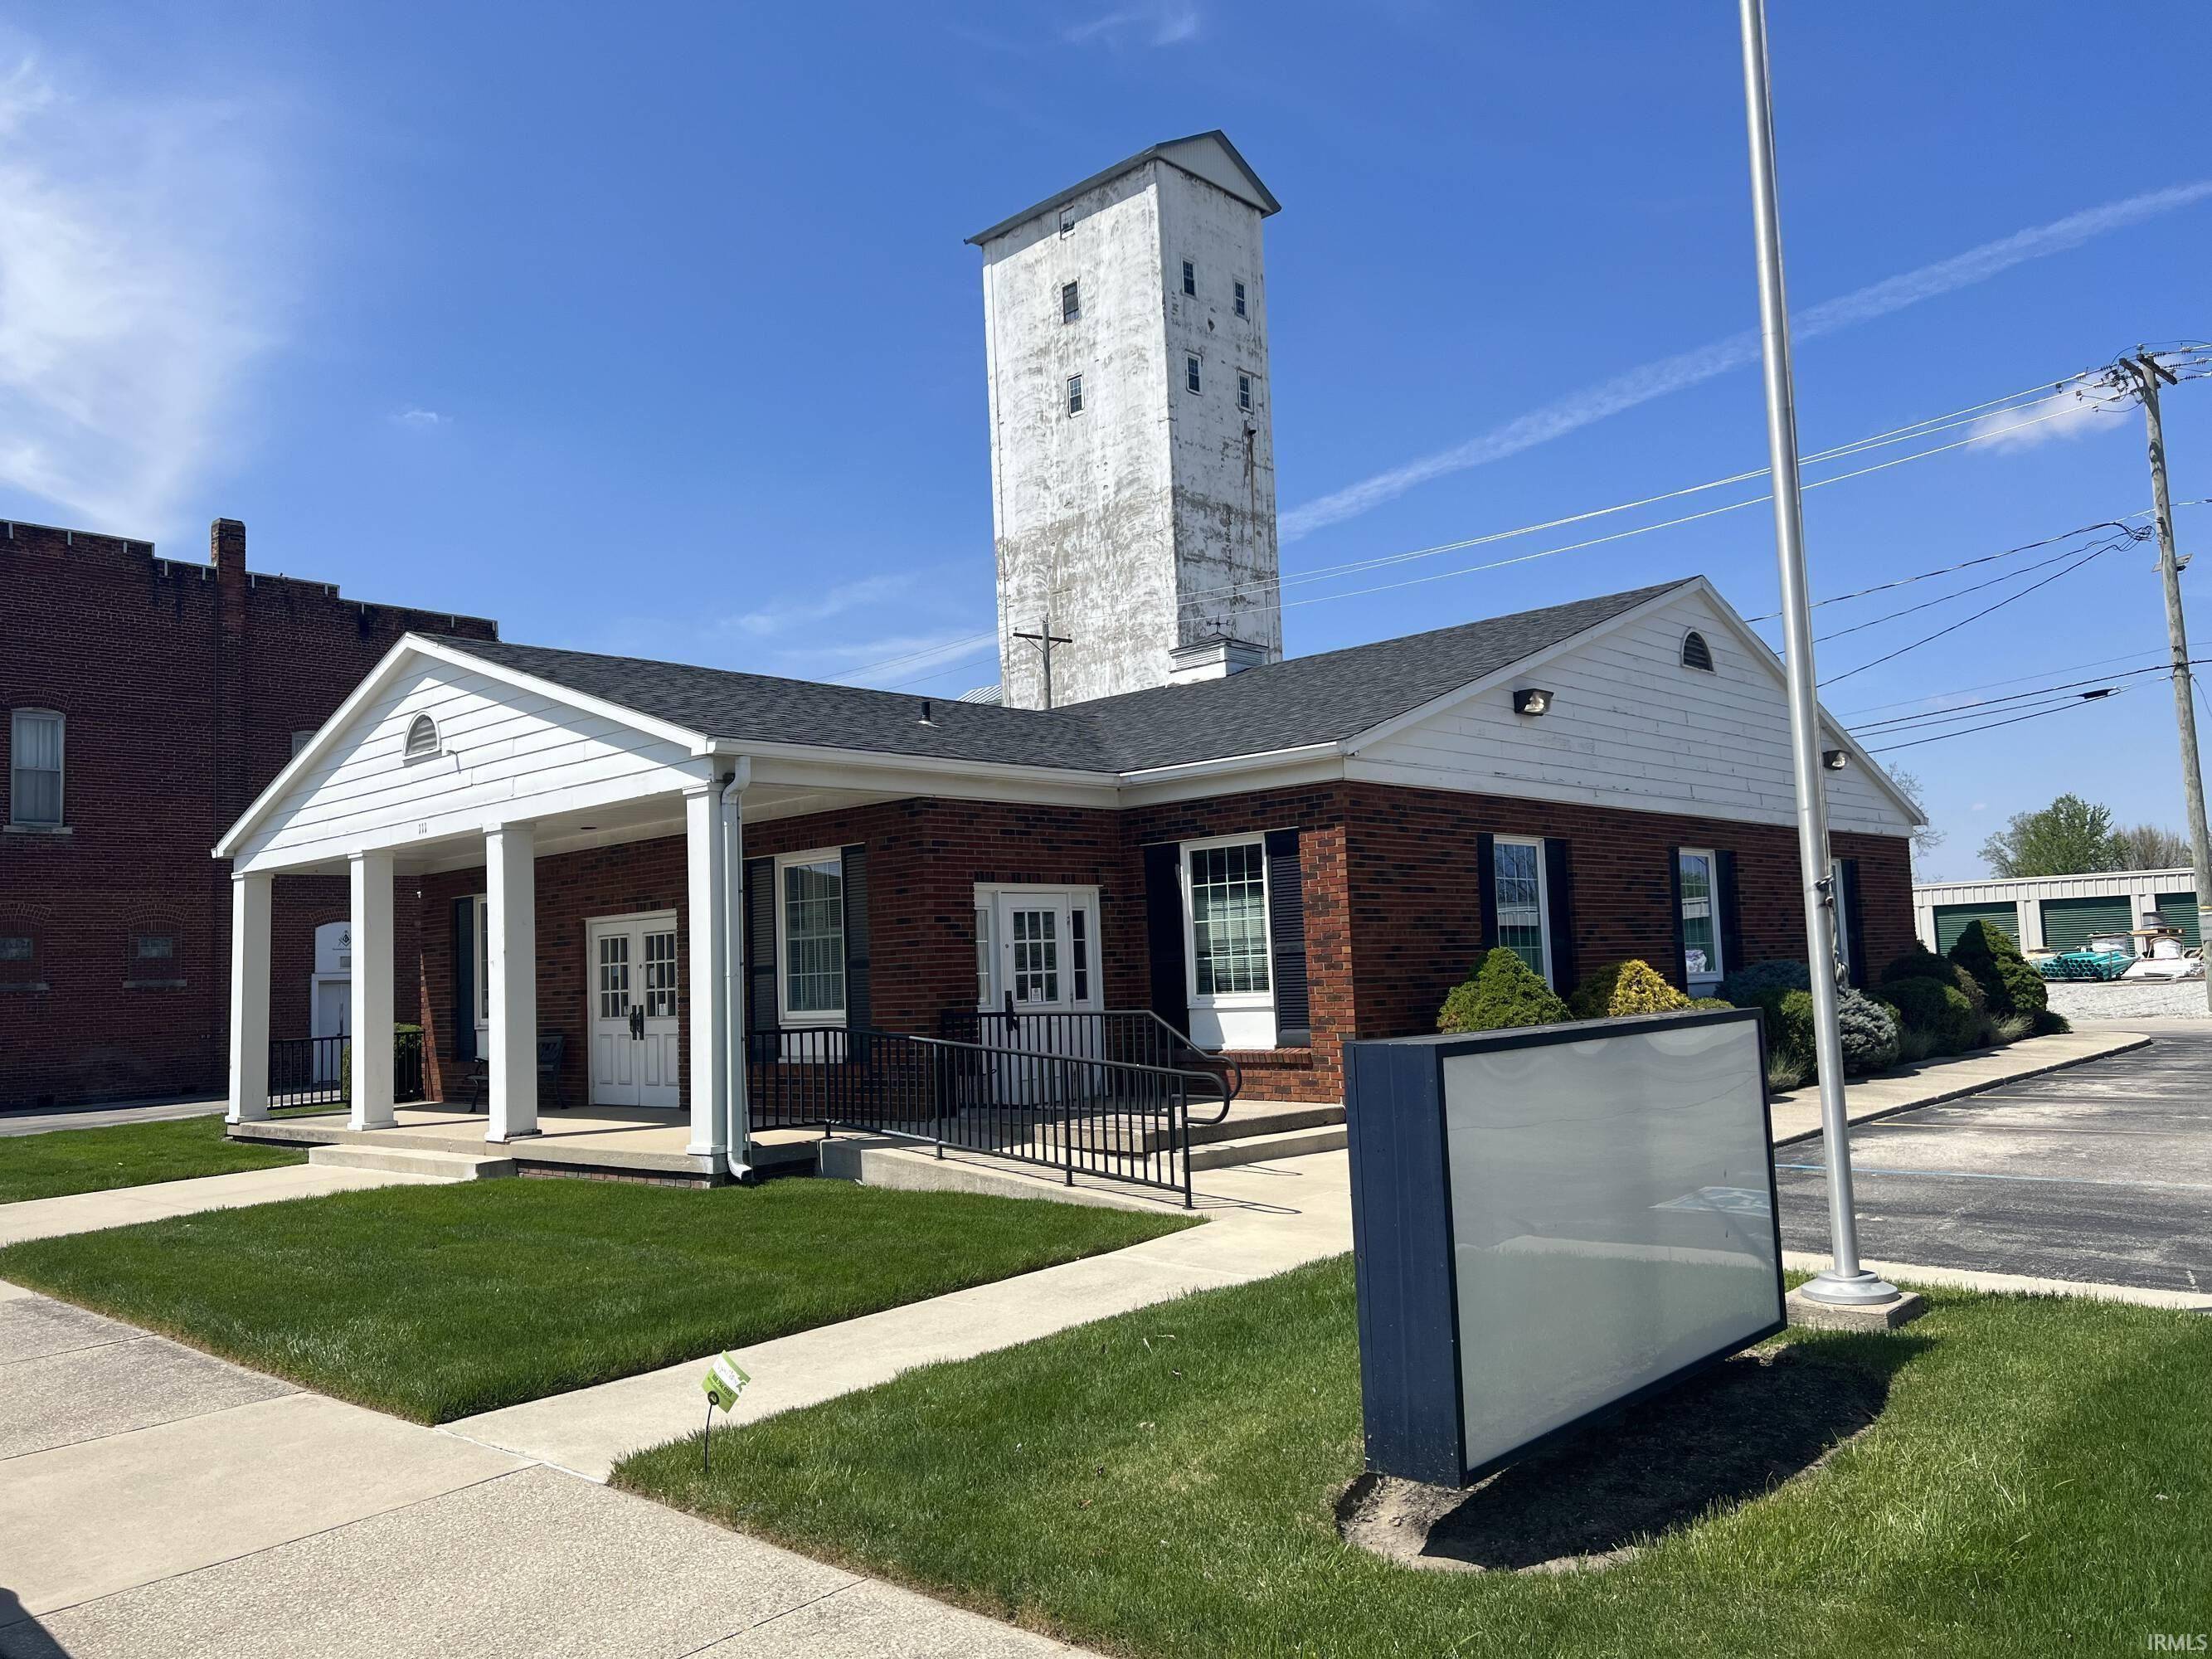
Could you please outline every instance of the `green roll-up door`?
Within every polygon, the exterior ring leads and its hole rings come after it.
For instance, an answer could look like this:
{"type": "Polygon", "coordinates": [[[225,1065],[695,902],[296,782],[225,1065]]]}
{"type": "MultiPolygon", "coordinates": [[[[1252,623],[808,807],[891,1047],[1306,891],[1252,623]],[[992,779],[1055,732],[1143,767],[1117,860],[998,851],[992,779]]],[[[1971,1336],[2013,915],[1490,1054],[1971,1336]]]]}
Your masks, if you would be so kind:
{"type": "Polygon", "coordinates": [[[2010,903],[1937,906],[1934,912],[1938,950],[1947,955],[1967,927],[1980,920],[2002,927],[2007,933],[2017,939],[2018,923],[2016,907],[2010,903]]]}
{"type": "Polygon", "coordinates": [[[2045,899],[2041,904],[2045,946],[2057,951],[2085,948],[2094,934],[2127,934],[2133,926],[2130,898],[2125,895],[2045,899]]]}
{"type": "Polygon", "coordinates": [[[2156,902],[2164,922],[2180,929],[2185,948],[2194,949],[2201,944],[2196,897],[2193,892],[2157,894],[2156,902]]]}

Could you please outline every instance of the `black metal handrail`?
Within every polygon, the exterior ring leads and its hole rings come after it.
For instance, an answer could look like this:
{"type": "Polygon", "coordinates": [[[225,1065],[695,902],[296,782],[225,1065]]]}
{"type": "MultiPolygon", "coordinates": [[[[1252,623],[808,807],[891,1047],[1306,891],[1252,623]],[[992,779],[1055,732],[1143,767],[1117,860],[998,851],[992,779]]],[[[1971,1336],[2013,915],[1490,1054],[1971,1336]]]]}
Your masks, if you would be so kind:
{"type": "MultiPolygon", "coordinates": [[[[273,1040],[270,1042],[269,1097],[271,1107],[348,1104],[350,1082],[350,1037],[339,1035],[273,1040]]],[[[393,1035],[393,1100],[398,1103],[418,1101],[423,1097],[423,1035],[419,1026],[396,1029],[393,1035]]]]}
{"type": "Polygon", "coordinates": [[[1194,1121],[1220,1123],[1241,1092],[1244,1079],[1240,1064],[1223,1053],[1202,1048],[1152,1009],[1091,1011],[1021,1011],[1010,997],[1004,1010],[948,1009],[940,1017],[940,1033],[948,1039],[1018,1049],[1037,1048],[1075,1057],[1095,1057],[1205,1073],[1213,1086],[1201,1098],[1217,1101],[1215,1112],[1194,1121]]]}
{"type": "Polygon", "coordinates": [[[845,1128],[929,1143],[942,1158],[947,1146],[1060,1170],[1069,1186],[1082,1174],[1177,1192],[1190,1206],[1189,1131],[1193,1094],[1208,1098],[1221,1085],[1214,1073],[1089,1055],[1069,1054],[866,1029],[779,1027],[748,1033],[746,1085],[750,1120],[755,1130],[788,1127],[845,1128]]]}

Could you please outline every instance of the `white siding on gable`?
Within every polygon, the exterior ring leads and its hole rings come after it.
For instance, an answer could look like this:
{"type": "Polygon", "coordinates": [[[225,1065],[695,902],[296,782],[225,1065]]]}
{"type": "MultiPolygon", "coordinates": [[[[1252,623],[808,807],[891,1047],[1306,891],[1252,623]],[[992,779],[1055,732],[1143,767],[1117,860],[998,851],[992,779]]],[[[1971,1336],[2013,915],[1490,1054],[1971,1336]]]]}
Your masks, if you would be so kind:
{"type": "Polygon", "coordinates": [[[335,744],[274,804],[239,852],[235,869],[276,868],[380,847],[389,848],[563,811],[678,790],[704,780],[705,770],[683,746],[468,668],[422,659],[354,714],[335,744]],[[424,713],[436,721],[441,752],[413,761],[404,757],[406,728],[424,713]]]}
{"type": "MultiPolygon", "coordinates": [[[[1354,756],[1350,775],[1370,781],[1765,823],[1796,822],[1786,700],[1779,676],[1747,654],[1747,645],[1701,593],[1691,591],[1524,672],[1513,680],[1387,736],[1354,756]],[[1534,718],[1514,713],[1511,691],[1518,685],[1541,686],[1555,694],[1548,712],[1534,718]],[[1705,635],[1715,663],[1710,673],[1680,665],[1682,639],[1692,628],[1705,635]]],[[[1839,830],[1905,836],[1911,823],[1856,762],[1826,777],[1831,826],[1839,830]]]]}

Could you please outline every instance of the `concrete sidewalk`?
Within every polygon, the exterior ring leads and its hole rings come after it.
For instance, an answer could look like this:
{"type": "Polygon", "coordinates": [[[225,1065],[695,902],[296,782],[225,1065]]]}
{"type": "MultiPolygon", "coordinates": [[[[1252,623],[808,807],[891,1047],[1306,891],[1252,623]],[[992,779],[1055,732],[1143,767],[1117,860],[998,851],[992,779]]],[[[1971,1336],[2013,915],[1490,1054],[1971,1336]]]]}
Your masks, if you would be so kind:
{"type": "MultiPolygon", "coordinates": [[[[1856,1124],[1975,1094],[2008,1084],[2147,1047],[2151,1038],[2137,1031],[2103,1029],[2032,1038],[2014,1045],[1968,1054],[1929,1060],[1894,1073],[1850,1082],[1845,1090],[1848,1120],[1856,1124]]],[[[1772,1144],[1780,1146],[1820,1133],[1820,1123],[1818,1090],[1810,1085],[1794,1092],[1773,1096],[1770,1108],[1772,1144]]]]}
{"type": "Polygon", "coordinates": [[[25,1109],[0,1111],[0,1139],[88,1127],[101,1127],[222,1115],[228,1108],[225,1097],[172,1097],[149,1101],[137,1101],[72,1107],[25,1109]]]}
{"type": "Polygon", "coordinates": [[[302,1164],[27,1200],[0,1206],[0,1245],[127,1225],[210,1210],[232,1208],[396,1184],[435,1182],[436,1177],[302,1164]]]}
{"type": "Polygon", "coordinates": [[[553,1653],[770,1659],[784,1655],[1015,1659],[1072,1651],[1060,1644],[809,1559],[563,1473],[308,1392],[71,1306],[0,1284],[0,1657],[20,1659],[252,1659],[437,1653],[528,1659],[553,1653]]]}

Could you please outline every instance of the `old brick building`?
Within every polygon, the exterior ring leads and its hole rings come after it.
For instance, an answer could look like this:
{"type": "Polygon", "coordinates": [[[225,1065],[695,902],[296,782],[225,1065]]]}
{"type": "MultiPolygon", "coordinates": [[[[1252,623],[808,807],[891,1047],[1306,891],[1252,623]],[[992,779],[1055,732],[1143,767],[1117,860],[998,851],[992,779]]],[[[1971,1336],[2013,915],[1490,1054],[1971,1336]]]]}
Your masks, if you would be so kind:
{"type": "MultiPolygon", "coordinates": [[[[222,1090],[226,1060],[230,880],[209,852],[220,835],[400,636],[412,629],[495,638],[496,624],[483,619],[354,600],[330,584],[249,570],[243,524],[216,520],[206,562],[161,558],[148,542],[14,522],[0,534],[0,1107],[222,1090]]],[[[279,1036],[310,1034],[316,927],[347,918],[344,882],[296,877],[276,886],[270,1022],[279,1036]]]]}

